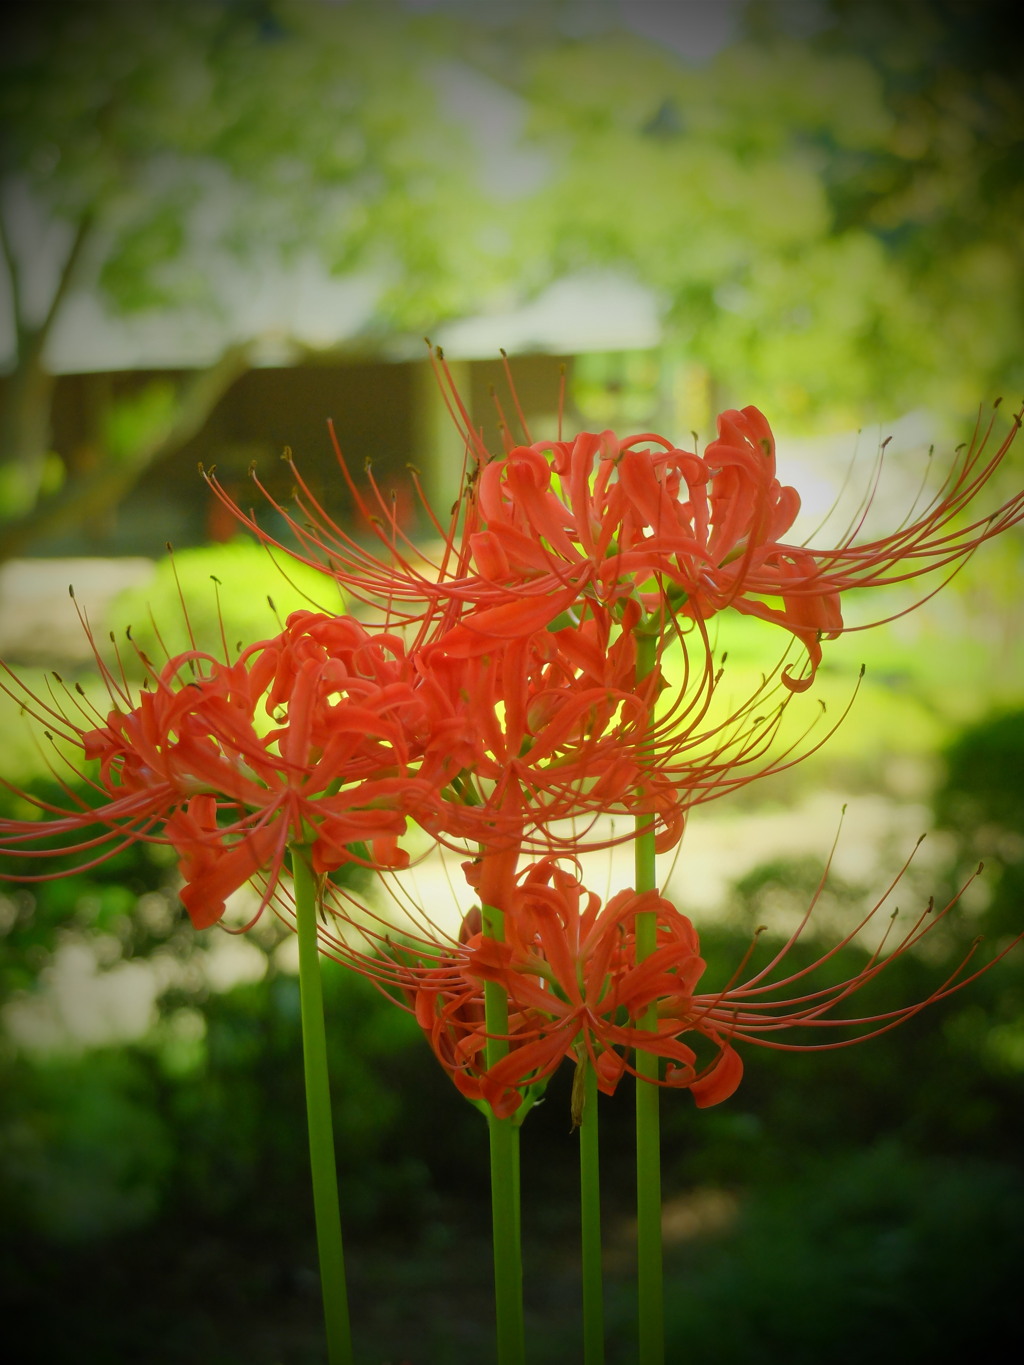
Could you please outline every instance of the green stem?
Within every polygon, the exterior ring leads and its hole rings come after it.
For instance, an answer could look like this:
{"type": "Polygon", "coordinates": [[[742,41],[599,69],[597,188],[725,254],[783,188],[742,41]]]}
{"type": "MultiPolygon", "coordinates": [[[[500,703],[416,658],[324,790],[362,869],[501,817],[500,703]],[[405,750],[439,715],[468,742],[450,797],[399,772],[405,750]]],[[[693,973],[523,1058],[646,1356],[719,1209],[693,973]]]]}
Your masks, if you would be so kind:
{"type": "Polygon", "coordinates": [[[519,1130],[510,1118],[501,1119],[490,1113],[487,1117],[490,1142],[490,1167],[498,1365],[524,1365],[525,1353],[522,1294],[522,1266],[520,1249],[519,1200],[519,1130]]]}
{"type": "MultiPolygon", "coordinates": [[[[488,1110],[487,1117],[490,1147],[490,1169],[498,1365],[525,1365],[525,1338],[523,1308],[520,1201],[519,1128],[512,1117],[500,1119],[488,1110]]],[[[498,982],[484,981],[484,993],[487,1067],[493,1066],[508,1053],[507,1037],[509,1028],[507,995],[498,982]]],[[[504,941],[504,919],[501,911],[485,904],[482,908],[483,932],[497,942],[504,941]]]]}
{"type": "MultiPolygon", "coordinates": [[[[664,1365],[664,1312],[660,1146],[660,1114],[659,1057],[637,1049],[635,1061],[638,1075],[636,1087],[636,1136],[638,1257],[637,1264],[639,1348],[638,1365],[664,1365]]],[[[655,837],[653,816],[637,816],[634,848],[635,888],[638,893],[656,889],[655,837]]],[[[637,915],[635,937],[637,963],[642,961],[656,949],[657,921],[653,911],[637,915]]],[[[638,638],[637,679],[646,676],[654,666],[657,643],[653,635],[638,638]]],[[[653,1004],[639,1021],[641,1028],[654,1032],[657,1028],[657,1009],[653,1004]]]]}
{"type": "Polygon", "coordinates": [[[323,997],[317,929],[318,891],[306,848],[294,845],[291,850],[299,950],[299,972],[305,1084],[315,1219],[329,1365],[352,1365],[353,1359],[343,1253],[328,1072],[323,997]]]}
{"type": "Polygon", "coordinates": [[[605,1365],[603,1302],[597,1078],[593,1063],[588,1059],[577,1062],[577,1079],[582,1078],[582,1101],[579,1115],[582,1269],[584,1348],[584,1365],[605,1365]]]}

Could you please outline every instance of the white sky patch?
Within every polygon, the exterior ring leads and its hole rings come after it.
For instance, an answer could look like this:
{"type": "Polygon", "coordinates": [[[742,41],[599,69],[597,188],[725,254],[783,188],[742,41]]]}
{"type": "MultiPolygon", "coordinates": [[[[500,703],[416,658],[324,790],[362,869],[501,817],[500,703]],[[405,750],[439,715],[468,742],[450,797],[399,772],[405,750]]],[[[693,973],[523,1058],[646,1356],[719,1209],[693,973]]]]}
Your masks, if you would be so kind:
{"type": "Polygon", "coordinates": [[[619,0],[620,23],[638,34],[668,47],[690,61],[706,61],[737,37],[739,16],[743,6],[743,0],[619,0]]]}

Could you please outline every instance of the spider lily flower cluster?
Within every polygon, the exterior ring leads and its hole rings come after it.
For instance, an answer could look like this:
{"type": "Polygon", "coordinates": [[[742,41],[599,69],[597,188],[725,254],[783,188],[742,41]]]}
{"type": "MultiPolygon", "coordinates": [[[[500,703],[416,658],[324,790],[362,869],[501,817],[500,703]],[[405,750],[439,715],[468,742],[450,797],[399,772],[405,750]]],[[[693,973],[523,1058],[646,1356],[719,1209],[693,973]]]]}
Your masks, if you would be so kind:
{"type": "MultiPolygon", "coordinates": [[[[428,509],[444,547],[432,564],[407,539],[383,494],[364,495],[342,460],[341,476],[379,544],[371,549],[331,522],[297,471],[296,511],[278,507],[295,538],[286,551],[317,565],[354,602],[353,613],[295,612],[276,636],[249,644],[231,659],[192,649],[158,667],[141,656],[147,683],[136,696],[122,670],[100,663],[111,706],[94,714],[69,693],[29,694],[9,671],[4,684],[59,742],[58,756],[76,752],[91,771],[89,798],[68,778],[64,808],[38,803],[36,818],[0,822],[0,848],[23,859],[26,879],[48,875],[30,868],[69,840],[88,863],[126,840],[165,840],[179,856],[184,905],[198,929],[220,922],[229,896],[251,880],[261,888],[260,904],[289,917],[288,849],[302,847],[319,878],[352,862],[384,872],[403,870],[424,838],[460,854],[480,906],[455,937],[430,926],[398,946],[388,925],[350,912],[344,895],[325,882],[323,948],[378,981],[414,1012],[438,1058],[462,1092],[507,1116],[566,1059],[594,1067],[601,1089],[612,1092],[637,1048],[664,1060],[661,1084],[689,1089],[700,1106],[726,1099],[742,1076],[735,1041],[771,1041],[780,1028],[834,1024],[832,1010],[891,958],[876,959],[841,987],[778,1000],[773,993],[803,983],[803,971],[777,980],[771,968],[712,992],[697,990],[704,968],[693,924],[659,893],[625,888],[604,903],[581,883],[576,855],[610,843],[606,815],[636,815],[661,852],[677,846],[690,808],[795,762],[821,740],[777,745],[782,715],[813,683],[825,642],[844,630],[841,593],[955,569],[983,542],[1024,517],[1024,493],[987,516],[962,524],[962,514],[1000,465],[1016,429],[989,455],[986,433],[962,453],[934,502],[887,537],[861,541],[856,525],[831,549],[787,543],[801,500],[777,478],[774,441],[766,418],[753,407],[721,414],[717,436],[700,456],[650,432],[621,438],[607,431],[486,451],[453,389],[448,392],[467,450],[468,475],[447,527],[428,509]],[[724,710],[708,621],[728,609],[762,620],[803,651],[799,669],[781,660],[750,697],[724,710]],[[508,1004],[508,1026],[497,1039],[483,1008],[488,983],[497,984],[508,1004]],[[638,948],[639,921],[655,926],[651,951],[638,948]]],[[[212,488],[246,527],[274,543],[208,474],[212,488]]],[[[884,1028],[921,1002],[876,1021],[884,1028]]],[[[895,952],[916,943],[916,927],[895,952]]]]}
{"type": "Polygon", "coordinates": [[[522,871],[507,904],[505,940],[498,942],[482,933],[478,913],[467,917],[458,949],[444,962],[409,976],[409,989],[418,1021],[458,1089],[470,1099],[487,1103],[498,1116],[510,1116],[566,1059],[595,1068],[598,1089],[612,1095],[623,1074],[639,1075],[629,1059],[639,1049],[666,1062],[660,1085],[688,1089],[699,1108],[729,1099],[742,1080],[743,1066],[734,1042],[791,1050],[829,1050],[884,1032],[975,979],[965,971],[979,944],[927,998],[873,1016],[837,1015],[834,1011],[928,934],[952,910],[963,890],[938,912],[930,903],[893,946],[887,947],[896,916],[857,972],[840,982],[816,985],[815,976],[862,934],[894,889],[895,881],[843,938],[814,961],[785,975],[777,975],[810,919],[828,876],[828,866],[799,926],[768,963],[740,982],[753,948],[729,982],[716,991],[697,990],[706,966],[692,922],[657,892],[620,891],[603,906],[598,896],[584,888],[577,874],[548,857],[522,871]],[[482,987],[485,981],[499,982],[509,1001],[508,1052],[496,1064],[487,1066],[482,987]],[[655,950],[643,958],[637,953],[636,917],[650,913],[656,924],[655,950]],[[842,1030],[840,1037],[816,1042],[816,1034],[842,1030]],[[654,1031],[645,1025],[652,1005],[658,1018],[654,1031]],[[690,1043],[699,1044],[707,1056],[703,1061],[690,1043]]]}

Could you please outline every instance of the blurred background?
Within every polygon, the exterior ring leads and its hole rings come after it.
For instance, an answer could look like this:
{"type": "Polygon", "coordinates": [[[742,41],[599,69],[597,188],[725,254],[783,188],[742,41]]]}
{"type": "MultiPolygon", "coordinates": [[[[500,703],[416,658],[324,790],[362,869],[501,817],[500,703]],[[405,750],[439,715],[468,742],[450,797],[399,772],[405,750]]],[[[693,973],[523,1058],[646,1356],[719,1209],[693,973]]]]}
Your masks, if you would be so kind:
{"type": "MultiPolygon", "coordinates": [[[[423,337],[441,345],[473,418],[498,442],[493,388],[509,409],[502,347],[533,438],[553,434],[564,375],[566,429],[656,430],[704,446],[723,407],[758,404],[777,432],[781,477],[803,492],[808,534],[839,500],[833,536],[885,458],[870,525],[896,528],[922,488],[938,488],[957,446],[1024,396],[1024,104],[1009,4],[960,0],[547,0],[541,3],[40,0],[5,14],[0,61],[0,657],[40,691],[53,669],[90,695],[97,675],[67,584],[99,637],[185,637],[169,542],[194,629],[211,641],[258,638],[309,594],[329,607],[318,575],[278,568],[209,495],[199,462],[248,503],[251,465],[274,497],[289,498],[286,447],[335,518],[357,530],[327,433],[331,420],[350,464],[396,492],[413,536],[430,533],[407,490],[412,463],[439,507],[451,502],[463,451],[438,394],[423,337]]],[[[0,892],[0,1301],[18,1362],[310,1365],[323,1359],[307,1171],[293,947],[269,921],[243,939],[190,930],[162,850],[141,846],[70,878],[0,892]]],[[[1018,953],[952,999],[864,1047],[818,1054],[748,1050],[746,1080],[732,1101],[699,1114],[684,1094],[664,1099],[670,1359],[722,1364],[956,1360],[1011,1334],[1024,1222],[1022,961],[1018,953]]],[[[760,923],[774,942],[810,900],[847,804],[833,875],[807,939],[811,956],[881,892],[925,830],[929,835],[898,893],[908,908],[946,902],[982,858],[986,865],[932,950],[900,959],[870,1002],[879,1009],[926,995],[984,933],[983,959],[1021,928],[1024,706],[1019,597],[1022,541],[1004,534],[917,613],[834,643],[800,717],[839,716],[868,665],[850,717],[814,758],[695,814],[667,883],[702,934],[710,985],[727,981],[760,923]]],[[[450,1087],[407,1017],[358,981],[328,970],[340,1168],[358,1347],[366,1364],[462,1365],[492,1358],[485,1125],[450,1087]]],[[[562,1076],[523,1130],[528,1322],[537,1363],[578,1358],[574,1142],[562,1076]]],[[[626,1088],[602,1110],[611,1361],[632,1360],[632,1108],[626,1088]]],[[[14,699],[0,695],[4,779],[44,796],[51,775],[14,699]]],[[[738,695],[777,661],[773,635],[739,623],[727,643],[738,695]]],[[[847,609],[853,623],[896,614],[912,600],[895,589],[847,609]]],[[[999,472],[986,511],[1020,487],[1023,446],[999,472]]]]}

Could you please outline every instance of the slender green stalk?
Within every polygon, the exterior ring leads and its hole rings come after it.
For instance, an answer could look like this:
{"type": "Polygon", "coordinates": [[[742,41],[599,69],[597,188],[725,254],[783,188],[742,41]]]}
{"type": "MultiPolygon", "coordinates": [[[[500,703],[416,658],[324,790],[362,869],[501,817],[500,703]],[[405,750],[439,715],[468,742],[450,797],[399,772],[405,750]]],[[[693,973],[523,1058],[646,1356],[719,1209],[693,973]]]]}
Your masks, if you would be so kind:
{"type": "Polygon", "coordinates": [[[498,1365],[523,1365],[525,1358],[519,1216],[519,1130],[510,1118],[502,1119],[488,1113],[492,1210],[492,1218],[498,1365]]]}
{"type": "Polygon", "coordinates": [[[329,1365],[352,1365],[353,1359],[343,1252],[327,1061],[326,1037],[317,932],[318,891],[305,847],[291,847],[299,952],[299,970],[305,1083],[315,1219],[329,1365]]]}
{"type": "MultiPolygon", "coordinates": [[[[659,1060],[656,1055],[637,1050],[636,1129],[638,1257],[637,1265],[639,1350],[638,1365],[664,1365],[664,1304],[661,1218],[662,1210],[660,1151],[660,1113],[659,1060]]],[[[638,816],[634,846],[635,889],[640,892],[656,889],[654,821],[652,816],[638,816]]],[[[636,955],[638,963],[651,954],[656,948],[656,915],[644,912],[636,919],[636,955]]],[[[655,662],[656,638],[642,635],[638,640],[637,678],[647,676],[655,662]]],[[[640,1021],[640,1026],[654,1032],[657,1026],[656,1006],[652,1006],[640,1021]]]]}
{"type": "Polygon", "coordinates": [[[581,1082],[580,1106],[577,1112],[580,1153],[581,1230],[584,1348],[584,1365],[605,1365],[603,1300],[597,1078],[594,1065],[588,1060],[578,1062],[574,1088],[574,1104],[577,1082],[581,1082]]]}
{"type": "MultiPolygon", "coordinates": [[[[520,1207],[519,1128],[512,1118],[499,1118],[488,1110],[487,1117],[490,1146],[490,1169],[498,1365],[525,1365],[520,1207]]],[[[508,1053],[508,996],[497,982],[486,981],[484,985],[485,1026],[487,1033],[486,1062],[489,1068],[508,1053]]],[[[505,938],[502,912],[485,904],[482,908],[483,932],[500,943],[505,938]]]]}

